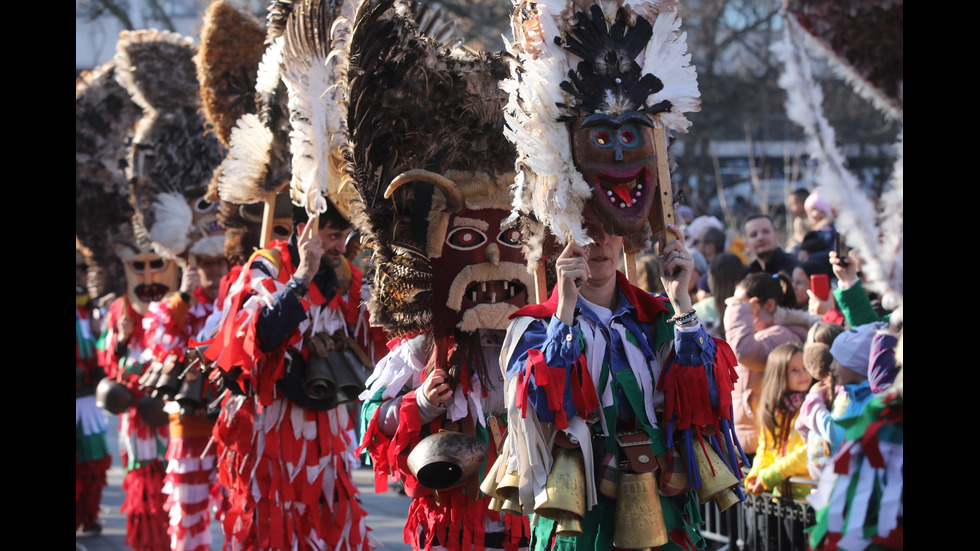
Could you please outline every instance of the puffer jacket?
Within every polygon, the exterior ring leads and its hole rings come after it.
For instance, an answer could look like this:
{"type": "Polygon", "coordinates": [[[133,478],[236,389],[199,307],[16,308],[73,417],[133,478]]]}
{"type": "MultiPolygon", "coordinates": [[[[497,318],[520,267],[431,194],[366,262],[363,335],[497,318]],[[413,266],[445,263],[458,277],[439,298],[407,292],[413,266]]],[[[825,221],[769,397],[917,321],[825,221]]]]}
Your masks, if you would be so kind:
{"type": "MultiPolygon", "coordinates": [[[[724,322],[727,340],[733,349],[739,363],[736,369],[739,378],[732,393],[733,409],[733,420],[739,442],[749,446],[759,438],[758,420],[754,413],[757,409],[765,369],[768,356],[777,346],[790,342],[802,343],[814,318],[805,312],[777,308],[773,318],[775,324],[756,330],[751,305],[743,303],[730,306],[726,309],[724,322]]],[[[746,453],[752,453],[752,449],[745,449],[746,453]]]]}

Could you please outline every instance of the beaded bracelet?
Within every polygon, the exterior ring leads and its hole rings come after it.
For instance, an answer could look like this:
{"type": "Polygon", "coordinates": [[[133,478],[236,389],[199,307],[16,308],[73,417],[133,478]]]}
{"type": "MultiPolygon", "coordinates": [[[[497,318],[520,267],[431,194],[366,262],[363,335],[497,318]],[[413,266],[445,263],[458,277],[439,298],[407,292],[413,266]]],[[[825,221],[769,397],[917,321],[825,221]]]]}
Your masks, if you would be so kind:
{"type": "Polygon", "coordinates": [[[683,325],[690,322],[696,318],[696,312],[693,308],[687,312],[681,315],[676,315],[669,319],[668,322],[674,322],[678,324],[683,325]]]}

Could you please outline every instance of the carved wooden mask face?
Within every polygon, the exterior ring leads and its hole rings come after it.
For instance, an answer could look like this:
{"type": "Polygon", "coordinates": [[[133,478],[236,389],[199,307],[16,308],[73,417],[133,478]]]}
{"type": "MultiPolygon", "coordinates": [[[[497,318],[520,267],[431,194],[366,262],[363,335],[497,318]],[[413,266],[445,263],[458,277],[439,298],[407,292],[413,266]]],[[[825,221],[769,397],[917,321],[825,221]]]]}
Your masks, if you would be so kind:
{"type": "Polygon", "coordinates": [[[120,255],[124,266],[127,284],[127,294],[132,307],[141,314],[145,314],[151,302],[162,300],[167,293],[178,288],[178,268],[175,262],[163,258],[152,252],[141,252],[130,255],[120,255]]]}
{"type": "MultiPolygon", "coordinates": [[[[510,213],[501,209],[463,209],[450,215],[440,257],[432,259],[434,323],[446,328],[460,326],[469,310],[505,310],[508,314],[527,304],[530,279],[525,268],[520,229],[503,223],[510,213]]],[[[480,327],[490,329],[506,329],[506,316],[502,327],[480,327]]],[[[486,324],[487,317],[480,325],[486,324]]]]}
{"type": "Polygon", "coordinates": [[[636,112],[629,112],[618,116],[594,114],[572,123],[571,141],[575,166],[593,189],[592,203],[598,215],[607,221],[617,235],[639,234],[650,214],[651,208],[658,204],[656,191],[658,182],[657,163],[652,125],[647,116],[636,112]]]}

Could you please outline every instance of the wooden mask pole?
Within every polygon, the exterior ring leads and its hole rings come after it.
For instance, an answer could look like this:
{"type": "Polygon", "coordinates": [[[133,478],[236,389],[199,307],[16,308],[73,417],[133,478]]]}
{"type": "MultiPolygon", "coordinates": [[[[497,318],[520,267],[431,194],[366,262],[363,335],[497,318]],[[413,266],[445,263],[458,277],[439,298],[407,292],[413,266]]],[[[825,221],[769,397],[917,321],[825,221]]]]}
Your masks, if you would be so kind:
{"type": "Polygon", "coordinates": [[[260,237],[260,248],[265,249],[271,240],[276,199],[277,192],[273,191],[267,194],[264,207],[260,237]]]}
{"type": "Polygon", "coordinates": [[[673,208],[673,198],[667,153],[665,127],[654,127],[655,149],[657,157],[658,171],[658,184],[660,204],[661,208],[662,226],[664,232],[665,244],[669,244],[677,238],[666,228],[668,224],[675,224],[673,208]]]}

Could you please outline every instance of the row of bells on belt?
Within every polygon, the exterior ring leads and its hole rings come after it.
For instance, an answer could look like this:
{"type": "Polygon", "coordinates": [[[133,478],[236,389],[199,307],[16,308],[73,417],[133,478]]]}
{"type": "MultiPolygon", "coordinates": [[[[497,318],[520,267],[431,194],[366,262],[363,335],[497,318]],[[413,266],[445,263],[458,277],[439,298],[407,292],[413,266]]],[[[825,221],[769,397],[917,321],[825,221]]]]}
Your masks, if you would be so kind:
{"type": "Polygon", "coordinates": [[[360,393],[365,389],[365,385],[368,375],[363,362],[353,351],[348,348],[341,349],[331,348],[322,356],[311,356],[304,375],[303,390],[311,399],[324,401],[328,403],[328,408],[332,408],[345,403],[356,401],[360,393]]]}
{"type": "MultiPolygon", "coordinates": [[[[613,538],[614,547],[628,549],[648,549],[666,544],[668,539],[655,472],[640,473],[618,472],[614,490],[607,486],[603,493],[616,498],[616,521],[613,538]]],[[[556,535],[575,537],[582,534],[582,520],[585,514],[585,470],[581,449],[569,449],[558,447],[555,456],[553,465],[546,482],[547,499],[534,512],[556,522],[556,535]]],[[[721,457],[709,446],[694,445],[701,484],[697,491],[701,504],[713,499],[721,512],[740,501],[734,490],[739,481],[730,471],[721,457]]],[[[490,509],[523,516],[519,496],[520,476],[515,472],[505,472],[505,462],[502,455],[493,465],[481,485],[481,490],[491,498],[490,509]]],[[[607,480],[602,482],[607,485],[612,482],[607,480]]]]}
{"type": "MultiPolygon", "coordinates": [[[[655,473],[623,473],[619,474],[617,484],[616,524],[613,537],[614,546],[627,549],[646,549],[663,545],[669,541],[662,511],[655,473]]],[[[586,481],[584,460],[580,449],[557,447],[553,464],[545,485],[547,499],[535,509],[535,513],[556,523],[556,535],[575,537],[583,534],[582,521],[586,512],[586,481]]],[[[489,507],[494,510],[523,516],[519,498],[519,476],[516,472],[502,473],[505,468],[505,462],[501,456],[490,470],[481,487],[482,491],[492,498],[489,507]]]]}

